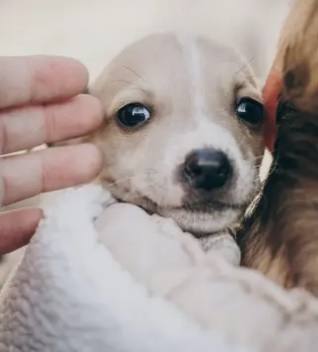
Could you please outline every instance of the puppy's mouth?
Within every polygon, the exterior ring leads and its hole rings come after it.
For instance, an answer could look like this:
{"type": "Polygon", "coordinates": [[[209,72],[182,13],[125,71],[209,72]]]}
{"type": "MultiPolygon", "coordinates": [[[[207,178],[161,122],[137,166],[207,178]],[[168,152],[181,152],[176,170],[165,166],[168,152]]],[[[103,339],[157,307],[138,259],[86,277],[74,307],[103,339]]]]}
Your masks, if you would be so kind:
{"type": "MultiPolygon", "coordinates": [[[[192,198],[184,199],[180,205],[161,204],[138,191],[138,196],[134,198],[134,203],[144,209],[149,214],[156,214],[174,219],[176,222],[183,230],[188,231],[195,235],[200,237],[206,234],[216,233],[226,228],[230,227],[238,220],[250,203],[249,199],[245,199],[240,202],[221,201],[217,200],[192,198]]],[[[131,202],[131,199],[127,198],[121,194],[118,194],[117,199],[124,202],[131,202]]]]}
{"type": "Polygon", "coordinates": [[[210,213],[211,211],[216,212],[223,212],[229,210],[237,211],[241,211],[247,207],[249,203],[248,202],[238,203],[229,203],[218,201],[212,200],[208,200],[206,201],[188,202],[183,205],[182,206],[177,208],[172,208],[175,209],[181,209],[185,211],[188,211],[200,213],[210,213]]]}
{"type": "Polygon", "coordinates": [[[146,211],[151,212],[156,212],[161,213],[160,209],[166,212],[171,211],[171,212],[180,211],[187,213],[208,214],[222,213],[230,211],[232,212],[239,213],[243,212],[251,202],[247,201],[240,203],[232,203],[213,200],[204,200],[188,201],[184,202],[179,206],[172,206],[166,205],[164,206],[147,197],[143,195],[142,198],[144,201],[142,206],[146,211]]]}

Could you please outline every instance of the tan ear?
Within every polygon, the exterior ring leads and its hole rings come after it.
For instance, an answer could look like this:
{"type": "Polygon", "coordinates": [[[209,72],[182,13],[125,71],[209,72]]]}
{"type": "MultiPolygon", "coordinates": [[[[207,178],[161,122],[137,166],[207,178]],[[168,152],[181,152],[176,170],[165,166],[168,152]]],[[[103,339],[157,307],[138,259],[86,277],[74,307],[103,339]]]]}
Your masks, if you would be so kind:
{"type": "Polygon", "coordinates": [[[283,91],[286,98],[301,110],[314,113],[318,113],[318,101],[317,97],[318,91],[318,46],[317,42],[318,38],[318,0],[295,0],[283,28],[274,65],[278,71],[282,73],[283,85],[283,91]]]}

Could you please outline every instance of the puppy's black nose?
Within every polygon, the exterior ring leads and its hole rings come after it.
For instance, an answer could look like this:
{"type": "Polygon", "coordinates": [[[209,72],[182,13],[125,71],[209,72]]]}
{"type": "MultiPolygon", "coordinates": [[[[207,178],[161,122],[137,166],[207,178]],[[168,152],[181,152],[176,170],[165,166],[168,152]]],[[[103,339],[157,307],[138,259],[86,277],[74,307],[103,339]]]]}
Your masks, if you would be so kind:
{"type": "Polygon", "coordinates": [[[232,168],[228,157],[222,152],[212,149],[203,149],[195,151],[188,156],[184,164],[183,171],[184,176],[187,182],[197,189],[205,191],[211,191],[222,187],[230,178],[232,174],[232,168]]]}

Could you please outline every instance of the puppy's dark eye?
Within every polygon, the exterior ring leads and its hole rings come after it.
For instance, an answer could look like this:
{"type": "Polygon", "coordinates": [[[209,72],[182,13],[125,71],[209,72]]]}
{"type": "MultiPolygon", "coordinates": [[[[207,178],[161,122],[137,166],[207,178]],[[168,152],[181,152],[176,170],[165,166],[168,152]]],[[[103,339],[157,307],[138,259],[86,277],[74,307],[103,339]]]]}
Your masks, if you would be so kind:
{"type": "Polygon", "coordinates": [[[250,98],[241,98],[236,107],[236,113],[239,118],[250,124],[256,125],[257,124],[261,124],[264,120],[264,112],[263,105],[260,103],[250,98]]]}
{"type": "Polygon", "coordinates": [[[139,103],[131,103],[121,108],[117,113],[117,118],[120,123],[124,126],[130,128],[138,127],[139,126],[143,124],[149,119],[151,115],[149,109],[143,105],[139,103]]]}

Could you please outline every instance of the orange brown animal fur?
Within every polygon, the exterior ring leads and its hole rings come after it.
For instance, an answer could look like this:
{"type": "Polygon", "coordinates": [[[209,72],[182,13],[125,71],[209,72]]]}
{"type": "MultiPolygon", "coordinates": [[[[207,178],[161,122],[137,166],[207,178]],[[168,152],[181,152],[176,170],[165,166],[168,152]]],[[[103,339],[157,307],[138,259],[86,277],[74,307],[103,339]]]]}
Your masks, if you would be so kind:
{"type": "MultiPolygon", "coordinates": [[[[276,116],[278,125],[273,164],[262,193],[252,210],[245,220],[238,234],[243,256],[242,264],[260,271],[278,283],[287,288],[296,287],[304,287],[318,297],[318,98],[318,48],[317,44],[318,28],[318,1],[314,0],[296,1],[283,30],[278,52],[271,74],[277,74],[281,82],[281,87],[280,91],[281,99],[276,116]]],[[[266,87],[269,92],[271,87],[266,87]]]]}

